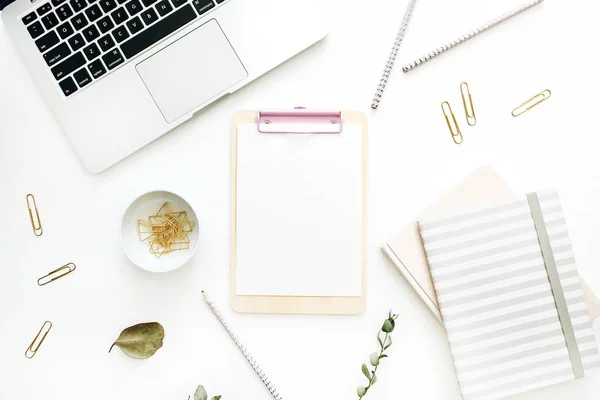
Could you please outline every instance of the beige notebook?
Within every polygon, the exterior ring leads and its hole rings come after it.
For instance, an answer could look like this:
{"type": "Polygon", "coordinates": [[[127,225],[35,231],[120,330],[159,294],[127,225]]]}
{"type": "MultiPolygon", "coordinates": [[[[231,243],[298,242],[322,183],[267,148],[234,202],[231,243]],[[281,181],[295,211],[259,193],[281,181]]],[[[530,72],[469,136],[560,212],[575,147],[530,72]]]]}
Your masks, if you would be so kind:
{"type": "MultiPolygon", "coordinates": [[[[416,220],[433,219],[446,215],[467,210],[514,199],[516,195],[491,165],[485,165],[480,168],[415,219],[400,232],[394,236],[383,245],[382,249],[402,274],[438,320],[442,322],[441,314],[432,281],[426,257],[421,240],[416,220]]],[[[600,315],[600,299],[594,294],[584,280],[581,281],[589,313],[592,319],[600,315]]]]}

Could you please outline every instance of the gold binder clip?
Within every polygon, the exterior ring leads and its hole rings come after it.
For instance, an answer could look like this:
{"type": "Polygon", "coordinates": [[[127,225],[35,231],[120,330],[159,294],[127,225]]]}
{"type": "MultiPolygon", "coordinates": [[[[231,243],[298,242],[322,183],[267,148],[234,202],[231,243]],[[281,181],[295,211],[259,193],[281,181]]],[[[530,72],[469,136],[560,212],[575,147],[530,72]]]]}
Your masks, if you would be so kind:
{"type": "Polygon", "coordinates": [[[467,82],[462,82],[460,86],[463,104],[467,122],[469,126],[476,126],[476,118],[472,98],[470,91],[469,86],[467,82]],[[467,97],[469,103],[467,105],[467,97]]]}
{"type": "Polygon", "coordinates": [[[67,275],[76,270],[76,265],[71,262],[51,272],[42,278],[38,279],[37,283],[39,286],[43,286],[67,275]]]}
{"type": "Polygon", "coordinates": [[[512,116],[517,117],[523,114],[551,97],[551,91],[547,89],[534,96],[526,101],[518,107],[512,111],[512,116]]]}
{"type": "Polygon", "coordinates": [[[453,113],[449,103],[446,101],[441,104],[442,110],[453,139],[456,144],[461,144],[463,141],[463,137],[455,117],[454,113],[453,113]],[[452,118],[453,124],[451,123],[450,118],[452,118]]]}
{"type": "Polygon", "coordinates": [[[35,199],[35,197],[31,194],[27,194],[26,199],[32,227],[35,235],[40,237],[43,233],[41,222],[35,199]]]}
{"type": "Polygon", "coordinates": [[[52,327],[52,323],[49,321],[45,321],[40,330],[25,352],[25,356],[30,359],[34,357],[48,334],[52,327]],[[39,338],[42,334],[41,339],[39,338]]]}

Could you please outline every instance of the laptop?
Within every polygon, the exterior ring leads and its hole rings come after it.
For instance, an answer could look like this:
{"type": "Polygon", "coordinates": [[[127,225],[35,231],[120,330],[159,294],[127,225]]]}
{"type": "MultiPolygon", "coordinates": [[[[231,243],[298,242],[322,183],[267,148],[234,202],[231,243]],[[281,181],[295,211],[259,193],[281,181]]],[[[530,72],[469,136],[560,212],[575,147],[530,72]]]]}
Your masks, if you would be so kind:
{"type": "Polygon", "coordinates": [[[31,75],[86,168],[93,173],[101,172],[190,118],[198,111],[225,95],[234,92],[268,71],[326,36],[327,28],[321,16],[322,6],[315,0],[294,1],[290,0],[0,0],[0,15],[12,41],[31,75]]]}

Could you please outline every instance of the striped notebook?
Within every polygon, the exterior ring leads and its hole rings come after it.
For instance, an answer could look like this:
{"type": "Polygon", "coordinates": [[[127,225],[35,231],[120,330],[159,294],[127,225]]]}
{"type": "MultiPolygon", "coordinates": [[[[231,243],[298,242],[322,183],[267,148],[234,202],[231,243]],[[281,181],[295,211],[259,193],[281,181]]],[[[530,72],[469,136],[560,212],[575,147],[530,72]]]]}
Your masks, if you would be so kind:
{"type": "Polygon", "coordinates": [[[550,385],[583,377],[591,370],[600,367],[600,358],[582,290],[565,221],[557,192],[552,190],[528,194],[520,200],[435,221],[419,221],[419,228],[427,256],[462,394],[464,399],[496,399],[550,385]]]}

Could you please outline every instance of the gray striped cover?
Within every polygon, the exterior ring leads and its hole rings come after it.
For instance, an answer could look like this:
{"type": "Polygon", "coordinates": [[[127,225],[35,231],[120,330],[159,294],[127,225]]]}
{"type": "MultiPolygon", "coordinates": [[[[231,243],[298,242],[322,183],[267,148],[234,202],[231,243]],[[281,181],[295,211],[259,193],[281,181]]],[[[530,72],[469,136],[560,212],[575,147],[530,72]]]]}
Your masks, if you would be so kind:
{"type": "MultiPolygon", "coordinates": [[[[528,201],[525,196],[520,200],[435,221],[420,221],[419,226],[441,310],[462,394],[465,400],[497,399],[557,383],[576,379],[554,299],[528,201]]],[[[600,358],[580,283],[568,233],[557,191],[551,190],[537,193],[576,340],[573,348],[579,352],[585,373],[600,366],[600,358]]]]}

